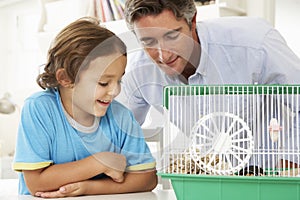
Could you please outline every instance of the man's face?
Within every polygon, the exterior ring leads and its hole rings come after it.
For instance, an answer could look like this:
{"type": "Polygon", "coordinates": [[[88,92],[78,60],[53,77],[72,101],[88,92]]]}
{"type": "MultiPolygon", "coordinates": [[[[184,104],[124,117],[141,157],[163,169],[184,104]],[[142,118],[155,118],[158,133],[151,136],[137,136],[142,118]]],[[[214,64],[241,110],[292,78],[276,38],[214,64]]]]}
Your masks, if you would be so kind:
{"type": "Polygon", "coordinates": [[[145,49],[148,54],[152,59],[166,74],[171,76],[181,74],[189,61],[191,53],[195,44],[192,35],[192,31],[184,18],[178,21],[172,11],[166,10],[160,14],[156,16],[152,15],[143,17],[134,22],[133,26],[138,40],[139,40],[145,49]]]}

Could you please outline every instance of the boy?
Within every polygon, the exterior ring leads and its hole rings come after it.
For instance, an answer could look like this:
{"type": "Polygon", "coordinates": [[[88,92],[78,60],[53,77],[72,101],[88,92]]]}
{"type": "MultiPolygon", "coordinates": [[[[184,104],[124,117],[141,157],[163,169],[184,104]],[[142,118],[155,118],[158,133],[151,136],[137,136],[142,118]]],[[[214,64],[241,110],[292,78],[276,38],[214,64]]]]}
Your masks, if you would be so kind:
{"type": "Polygon", "coordinates": [[[97,20],[90,18],[84,18],[76,21],[67,26],[58,34],[48,53],[48,60],[43,73],[38,76],[37,82],[45,91],[39,92],[26,99],[23,109],[18,134],[14,164],[14,169],[20,171],[19,175],[20,181],[19,194],[29,194],[46,198],[99,194],[122,193],[130,192],[150,191],[157,186],[157,180],[155,168],[155,162],[143,138],[143,134],[139,125],[135,120],[132,113],[114,99],[120,92],[120,83],[126,67],[126,47],[121,40],[108,30],[100,26],[97,20]]]}

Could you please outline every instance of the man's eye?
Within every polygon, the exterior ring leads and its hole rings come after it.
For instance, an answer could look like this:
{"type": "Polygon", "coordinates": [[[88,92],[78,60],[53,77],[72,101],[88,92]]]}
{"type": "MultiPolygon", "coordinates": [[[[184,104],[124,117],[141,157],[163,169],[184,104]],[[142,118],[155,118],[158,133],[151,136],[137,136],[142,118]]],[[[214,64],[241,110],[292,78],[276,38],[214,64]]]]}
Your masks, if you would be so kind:
{"type": "Polygon", "coordinates": [[[103,87],[107,86],[109,84],[107,83],[99,82],[98,84],[103,87]]]}
{"type": "Polygon", "coordinates": [[[176,32],[171,33],[166,36],[166,38],[170,40],[174,40],[178,38],[180,34],[180,33],[176,31],[176,32]]]}
{"type": "Polygon", "coordinates": [[[146,47],[150,47],[156,45],[157,43],[157,41],[155,40],[143,40],[142,39],[141,44],[146,47]]]}

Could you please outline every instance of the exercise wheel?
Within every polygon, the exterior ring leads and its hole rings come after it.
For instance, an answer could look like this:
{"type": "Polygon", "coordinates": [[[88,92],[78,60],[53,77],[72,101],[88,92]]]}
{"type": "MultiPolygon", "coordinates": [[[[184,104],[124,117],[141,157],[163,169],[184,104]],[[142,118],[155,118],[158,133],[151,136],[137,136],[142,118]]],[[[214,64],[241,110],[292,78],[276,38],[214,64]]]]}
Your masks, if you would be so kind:
{"type": "Polygon", "coordinates": [[[245,122],[245,121],[238,116],[228,112],[214,112],[202,117],[196,123],[192,129],[191,133],[192,145],[192,157],[202,170],[212,174],[217,174],[224,175],[233,174],[237,172],[241,169],[248,163],[253,151],[254,145],[252,134],[249,127],[245,122]]]}

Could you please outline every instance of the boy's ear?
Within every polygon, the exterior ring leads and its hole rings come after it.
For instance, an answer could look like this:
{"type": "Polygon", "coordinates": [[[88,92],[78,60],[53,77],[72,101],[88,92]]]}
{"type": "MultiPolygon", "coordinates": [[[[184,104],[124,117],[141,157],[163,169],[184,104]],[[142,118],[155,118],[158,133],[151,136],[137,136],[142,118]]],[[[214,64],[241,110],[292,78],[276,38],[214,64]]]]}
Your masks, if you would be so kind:
{"type": "Polygon", "coordinates": [[[72,82],[69,78],[65,70],[66,69],[61,68],[57,70],[56,74],[56,78],[59,84],[63,87],[71,87],[73,86],[72,82]]]}

